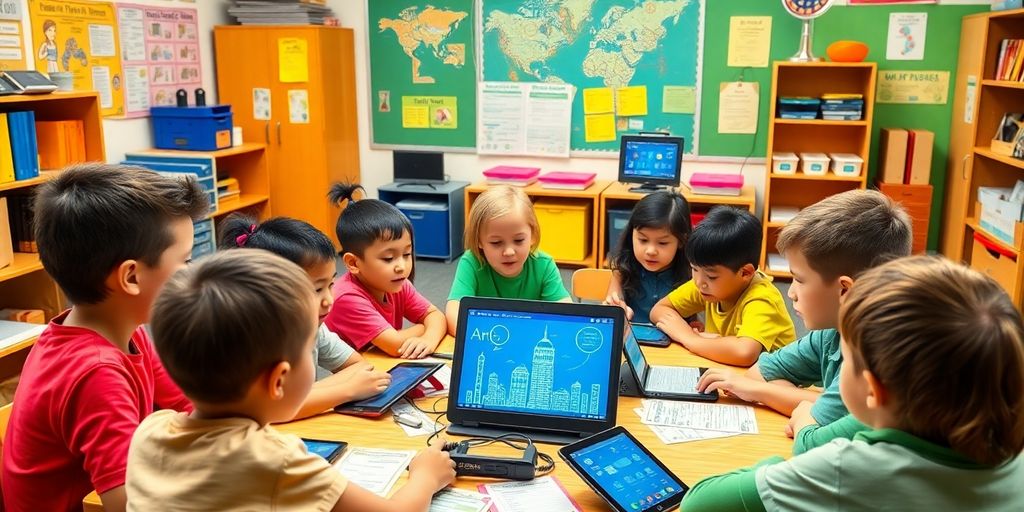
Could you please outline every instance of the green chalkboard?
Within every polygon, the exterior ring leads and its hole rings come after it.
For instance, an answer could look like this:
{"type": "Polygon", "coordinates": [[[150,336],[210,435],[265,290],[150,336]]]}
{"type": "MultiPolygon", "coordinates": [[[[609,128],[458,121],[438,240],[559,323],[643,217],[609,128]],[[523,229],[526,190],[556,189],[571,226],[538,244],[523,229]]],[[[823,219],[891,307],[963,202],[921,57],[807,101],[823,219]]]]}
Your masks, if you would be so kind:
{"type": "MultiPolygon", "coordinates": [[[[873,122],[869,182],[873,182],[880,129],[890,127],[931,130],[935,135],[932,171],[933,199],[928,248],[936,249],[945,186],[945,168],[948,151],[950,121],[952,113],[952,89],[957,80],[956,69],[961,21],[964,16],[988,10],[988,5],[896,5],[892,6],[836,6],[815,21],[814,52],[823,57],[830,42],[846,39],[862,41],[869,45],[870,51],[866,60],[878,63],[879,74],[886,70],[930,70],[951,71],[949,103],[941,105],[876,104],[873,122]],[[894,12],[924,12],[928,14],[924,61],[887,61],[885,53],[889,15],[894,12]]],[[[730,16],[757,15],[773,15],[771,58],[783,61],[796,52],[800,31],[800,23],[786,13],[780,2],[768,0],[707,1],[705,49],[702,82],[700,155],[745,157],[751,150],[754,157],[765,157],[771,76],[771,68],[745,69],[727,67],[727,42],[730,16]],[[761,113],[757,135],[717,135],[718,87],[721,82],[738,80],[742,70],[743,80],[760,82],[761,113]]]]}
{"type": "Polygon", "coordinates": [[[473,0],[432,0],[428,3],[405,0],[367,0],[367,33],[369,57],[372,145],[377,146],[429,147],[447,149],[476,148],[476,50],[474,33],[476,20],[473,0]]]}

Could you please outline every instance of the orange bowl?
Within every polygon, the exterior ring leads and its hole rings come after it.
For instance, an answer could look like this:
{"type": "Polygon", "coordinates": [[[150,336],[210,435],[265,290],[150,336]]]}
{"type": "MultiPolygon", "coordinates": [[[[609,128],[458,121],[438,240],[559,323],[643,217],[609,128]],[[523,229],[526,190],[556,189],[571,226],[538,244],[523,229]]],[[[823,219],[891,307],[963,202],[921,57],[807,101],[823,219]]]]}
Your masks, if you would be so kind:
{"type": "Polygon", "coordinates": [[[835,62],[862,62],[867,56],[869,49],[865,43],[857,41],[841,40],[835,42],[828,46],[826,52],[829,58],[835,62]]]}

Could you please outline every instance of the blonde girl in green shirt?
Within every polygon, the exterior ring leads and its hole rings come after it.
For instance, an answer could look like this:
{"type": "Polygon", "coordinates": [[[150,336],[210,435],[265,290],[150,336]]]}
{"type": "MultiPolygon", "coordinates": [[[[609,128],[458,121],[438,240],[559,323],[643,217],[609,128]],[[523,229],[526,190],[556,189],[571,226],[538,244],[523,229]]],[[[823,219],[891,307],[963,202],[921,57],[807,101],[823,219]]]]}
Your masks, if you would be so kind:
{"type": "Polygon", "coordinates": [[[465,296],[524,299],[567,302],[571,300],[553,259],[537,248],[540,242],[540,227],[531,201],[522,189],[510,186],[493,186],[484,191],[473,203],[464,235],[466,250],[460,259],[446,306],[446,315],[450,334],[455,335],[460,301],[465,296]]]}

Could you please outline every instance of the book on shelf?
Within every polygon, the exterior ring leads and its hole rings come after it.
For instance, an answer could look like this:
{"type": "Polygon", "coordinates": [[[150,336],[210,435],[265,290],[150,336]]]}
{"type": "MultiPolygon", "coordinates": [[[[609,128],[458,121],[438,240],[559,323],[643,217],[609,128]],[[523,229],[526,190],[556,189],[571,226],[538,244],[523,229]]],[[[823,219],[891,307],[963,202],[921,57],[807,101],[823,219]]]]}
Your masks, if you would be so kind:
{"type": "Polygon", "coordinates": [[[13,155],[9,136],[6,136],[9,130],[8,125],[8,118],[6,113],[0,113],[0,184],[14,182],[16,179],[13,162],[13,155]]]}
{"type": "Polygon", "coordinates": [[[6,196],[8,212],[10,219],[10,231],[14,252],[33,253],[39,252],[37,246],[32,228],[34,216],[32,208],[33,196],[23,192],[6,196]]]}
{"type": "Polygon", "coordinates": [[[1002,81],[1024,81],[1024,39],[1003,39],[1000,44],[999,54],[997,61],[995,79],[1002,81]]]}
{"type": "Polygon", "coordinates": [[[6,348],[29,339],[37,337],[45,330],[47,326],[43,325],[14,321],[0,320],[0,349],[6,348]]]}
{"type": "Polygon", "coordinates": [[[84,134],[84,123],[80,120],[64,120],[60,121],[37,121],[35,125],[39,154],[39,164],[42,169],[53,170],[61,169],[69,165],[88,161],[87,157],[84,134]]]}
{"type": "Polygon", "coordinates": [[[7,113],[8,133],[12,152],[15,177],[17,181],[35,178],[39,176],[39,160],[35,126],[35,115],[33,111],[15,111],[7,113]]]}
{"type": "Polygon", "coordinates": [[[0,269],[9,265],[13,262],[13,244],[11,232],[11,226],[8,213],[7,202],[7,198],[0,196],[0,269]]]}

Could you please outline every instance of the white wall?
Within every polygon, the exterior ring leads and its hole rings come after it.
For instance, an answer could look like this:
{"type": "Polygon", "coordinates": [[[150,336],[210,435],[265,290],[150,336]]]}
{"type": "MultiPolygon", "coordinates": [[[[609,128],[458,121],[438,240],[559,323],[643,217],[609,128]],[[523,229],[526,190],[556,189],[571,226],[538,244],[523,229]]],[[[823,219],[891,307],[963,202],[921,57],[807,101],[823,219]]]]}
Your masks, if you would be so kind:
{"type": "MultiPolygon", "coordinates": [[[[358,79],[357,87],[362,176],[362,183],[372,195],[376,188],[392,181],[391,150],[374,150],[370,148],[368,85],[368,62],[366,44],[366,0],[328,0],[327,3],[339,17],[342,26],[354,29],[356,44],[356,72],[358,79]]],[[[479,156],[475,154],[447,153],[445,157],[446,171],[453,180],[478,181],[482,179],[481,172],[492,166],[500,164],[534,166],[547,170],[589,171],[597,173],[599,179],[617,179],[617,158],[543,158],[479,156]]],[[[741,167],[734,159],[702,159],[698,161],[684,161],[684,179],[693,171],[738,173],[741,167]]],[[[764,180],[764,170],[763,159],[751,158],[743,168],[746,183],[755,185],[760,205],[764,180]]]]}
{"type": "MultiPolygon", "coordinates": [[[[194,3],[188,2],[149,0],[131,0],[131,3],[167,7],[178,7],[195,8],[198,12],[200,46],[203,80],[203,86],[207,93],[208,104],[214,104],[216,100],[216,83],[212,27],[219,24],[225,24],[230,21],[226,11],[230,0],[198,0],[194,3]]],[[[107,162],[117,162],[123,159],[124,153],[152,147],[152,132],[149,117],[131,119],[114,119],[104,118],[103,124],[107,162]]],[[[31,40],[31,31],[28,24],[27,5],[25,5],[26,48],[35,48],[34,44],[31,40]]]]}

